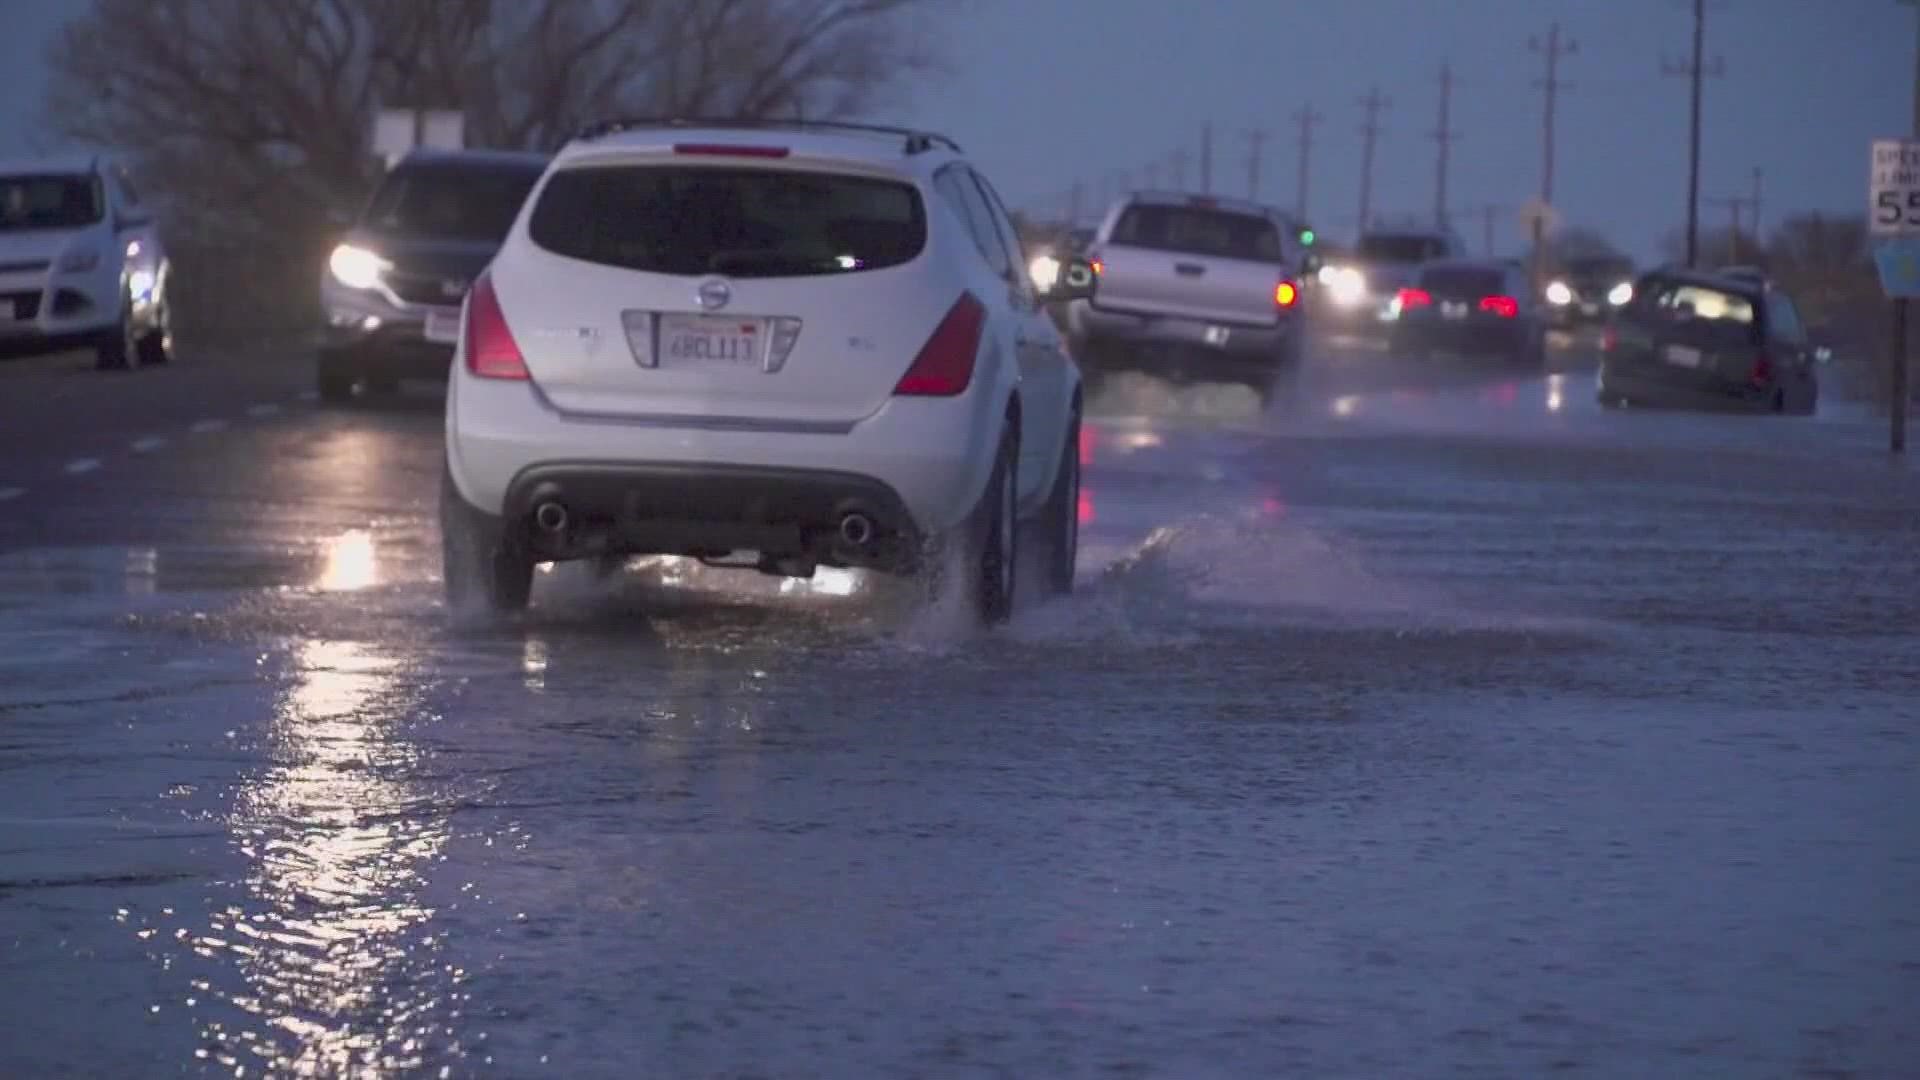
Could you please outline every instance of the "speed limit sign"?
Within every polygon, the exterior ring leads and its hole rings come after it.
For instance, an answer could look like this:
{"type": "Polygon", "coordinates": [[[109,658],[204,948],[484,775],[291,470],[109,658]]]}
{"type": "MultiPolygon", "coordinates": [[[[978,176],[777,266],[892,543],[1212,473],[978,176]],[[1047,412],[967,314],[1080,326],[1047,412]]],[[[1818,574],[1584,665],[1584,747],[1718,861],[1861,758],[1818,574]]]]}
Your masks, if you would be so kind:
{"type": "Polygon", "coordinates": [[[1872,233],[1879,235],[1920,233],[1920,141],[1884,139],[1873,142],[1870,165],[1869,218],[1872,233]]]}

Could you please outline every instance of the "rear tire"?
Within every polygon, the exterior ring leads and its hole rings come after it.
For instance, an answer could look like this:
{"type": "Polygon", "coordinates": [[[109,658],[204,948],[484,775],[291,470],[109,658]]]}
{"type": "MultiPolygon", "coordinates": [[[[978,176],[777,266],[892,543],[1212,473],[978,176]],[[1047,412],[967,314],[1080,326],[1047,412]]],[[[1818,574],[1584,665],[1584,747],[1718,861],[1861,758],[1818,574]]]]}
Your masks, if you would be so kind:
{"type": "Polygon", "coordinates": [[[1048,594],[1056,597],[1072,594],[1077,566],[1077,557],[1081,471],[1079,448],[1081,425],[1080,412],[1076,410],[1069,423],[1052,492],[1041,518],[1044,535],[1042,546],[1045,562],[1045,583],[1048,594]]]}
{"type": "Polygon", "coordinates": [[[983,626],[1004,624],[1012,614],[1017,561],[1018,419],[1010,416],[987,484],[978,505],[951,538],[958,548],[959,586],[972,613],[983,626]]]}
{"type": "Polygon", "coordinates": [[[171,324],[171,310],[164,298],[155,298],[154,324],[139,339],[137,345],[138,360],[142,366],[159,366],[169,364],[174,356],[174,342],[171,324]]]}
{"type": "Polygon", "coordinates": [[[524,611],[530,600],[534,562],[514,532],[497,516],[487,514],[468,504],[453,483],[450,473],[443,471],[440,507],[445,595],[449,608],[457,613],[479,608],[495,615],[524,611]]]}
{"type": "Polygon", "coordinates": [[[321,401],[330,404],[344,404],[352,399],[356,379],[351,372],[344,370],[343,365],[329,353],[322,352],[318,358],[316,374],[316,390],[321,401]]]}

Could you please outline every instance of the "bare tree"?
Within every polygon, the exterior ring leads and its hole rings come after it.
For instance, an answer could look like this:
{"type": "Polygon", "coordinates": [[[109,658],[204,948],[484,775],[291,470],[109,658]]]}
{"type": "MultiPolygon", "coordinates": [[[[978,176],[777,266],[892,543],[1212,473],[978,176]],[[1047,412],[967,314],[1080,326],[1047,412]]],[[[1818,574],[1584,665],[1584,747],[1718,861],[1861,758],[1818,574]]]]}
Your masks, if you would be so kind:
{"type": "Polygon", "coordinates": [[[378,170],[367,152],[373,114],[382,106],[456,108],[465,112],[470,143],[495,147],[552,148],[586,122],[607,115],[846,116],[895,99],[906,79],[936,67],[917,17],[939,0],[94,0],[52,43],[47,108],[53,129],[80,142],[112,147],[135,158],[171,209],[180,247],[247,247],[266,258],[309,264],[328,212],[357,204],[378,170]]]}

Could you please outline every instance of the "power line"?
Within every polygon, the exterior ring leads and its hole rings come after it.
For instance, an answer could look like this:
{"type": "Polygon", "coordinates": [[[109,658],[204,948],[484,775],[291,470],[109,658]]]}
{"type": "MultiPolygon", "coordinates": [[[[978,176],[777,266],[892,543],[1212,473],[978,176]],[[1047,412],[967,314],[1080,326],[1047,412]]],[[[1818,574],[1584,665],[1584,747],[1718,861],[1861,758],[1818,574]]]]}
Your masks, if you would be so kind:
{"type": "Polygon", "coordinates": [[[1292,114],[1292,118],[1298,129],[1298,173],[1296,193],[1296,217],[1302,221],[1307,221],[1311,154],[1313,142],[1314,128],[1326,118],[1315,110],[1312,102],[1308,100],[1301,109],[1292,114]]]}
{"type": "Polygon", "coordinates": [[[1242,133],[1248,144],[1248,198],[1255,201],[1259,199],[1261,170],[1264,146],[1270,134],[1264,129],[1251,129],[1242,133]]]}
{"type": "Polygon", "coordinates": [[[1363,232],[1369,227],[1371,207],[1371,191],[1375,144],[1382,131],[1378,123],[1379,112],[1391,105],[1391,99],[1382,97],[1376,85],[1358,103],[1364,111],[1366,118],[1360,129],[1363,138],[1362,171],[1359,199],[1358,228],[1363,232]]]}
{"type": "Polygon", "coordinates": [[[1447,186],[1451,144],[1459,139],[1459,132],[1452,128],[1450,121],[1451,95],[1454,84],[1454,78],[1450,63],[1442,63],[1439,76],[1440,89],[1438,126],[1431,136],[1437,143],[1435,198],[1435,225],[1444,228],[1448,222],[1448,205],[1447,186]]]}
{"type": "Polygon", "coordinates": [[[1704,56],[1705,21],[1706,11],[1705,0],[1693,0],[1694,23],[1690,61],[1662,61],[1663,75],[1688,77],[1691,89],[1686,244],[1686,262],[1689,267],[1696,266],[1698,255],[1698,221],[1703,81],[1706,76],[1720,77],[1725,73],[1722,58],[1715,56],[1709,65],[1704,56]]]}

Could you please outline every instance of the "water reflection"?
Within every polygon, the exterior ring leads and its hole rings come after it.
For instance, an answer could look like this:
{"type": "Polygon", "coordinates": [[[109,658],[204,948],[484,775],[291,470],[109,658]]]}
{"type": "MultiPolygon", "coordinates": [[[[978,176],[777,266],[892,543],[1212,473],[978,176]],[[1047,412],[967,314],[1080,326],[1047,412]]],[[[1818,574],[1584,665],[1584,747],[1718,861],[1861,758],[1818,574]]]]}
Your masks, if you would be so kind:
{"type": "Polygon", "coordinates": [[[372,534],[365,530],[352,530],[324,542],[322,571],[315,587],[322,592],[353,591],[371,587],[379,582],[378,564],[372,534]]]}
{"type": "Polygon", "coordinates": [[[1567,376],[1563,373],[1556,373],[1548,375],[1546,406],[1549,412],[1560,412],[1564,406],[1564,387],[1567,376]]]}
{"type": "Polygon", "coordinates": [[[434,913],[422,904],[423,871],[446,841],[445,815],[407,777],[418,751],[393,728],[409,702],[395,700],[398,663],[350,642],[307,642],[297,646],[295,681],[275,710],[269,733],[272,768],[242,783],[228,823],[238,850],[249,862],[242,900],[213,915],[208,932],[189,941],[196,955],[237,971],[240,977],[197,981],[194,989],[234,1008],[200,1015],[203,1055],[226,1067],[299,1075],[379,1075],[421,1067],[430,1046],[452,1034],[434,1029],[436,983],[416,977],[435,948],[422,929],[434,913]]]}

